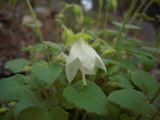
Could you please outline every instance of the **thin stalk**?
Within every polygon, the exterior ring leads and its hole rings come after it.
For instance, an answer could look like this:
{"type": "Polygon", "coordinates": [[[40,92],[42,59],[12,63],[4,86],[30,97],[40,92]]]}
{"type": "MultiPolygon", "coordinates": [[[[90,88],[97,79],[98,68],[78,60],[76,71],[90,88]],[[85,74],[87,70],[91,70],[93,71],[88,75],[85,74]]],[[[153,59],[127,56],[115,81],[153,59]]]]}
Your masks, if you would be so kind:
{"type": "Polygon", "coordinates": [[[78,108],[75,112],[74,120],[78,120],[79,111],[78,108]]]}
{"type": "Polygon", "coordinates": [[[102,0],[98,0],[99,8],[98,7],[98,12],[97,25],[99,27],[100,22],[102,15],[102,11],[103,1],[102,0]]]}
{"type": "Polygon", "coordinates": [[[82,71],[82,75],[83,83],[84,87],[88,85],[87,84],[84,71],[84,67],[81,65],[82,70],[81,73],[82,71]]]}
{"type": "Polygon", "coordinates": [[[153,3],[155,0],[150,0],[148,4],[146,6],[143,11],[144,14],[153,3]]]}
{"type": "Polygon", "coordinates": [[[160,86],[159,88],[156,92],[155,94],[149,102],[150,104],[154,102],[155,98],[156,99],[160,92],[160,86]]]}
{"type": "Polygon", "coordinates": [[[160,28],[159,28],[157,36],[156,45],[157,49],[158,48],[160,47],[160,28]]]}
{"type": "Polygon", "coordinates": [[[45,110],[42,106],[37,99],[30,90],[26,91],[31,95],[37,105],[45,112],[45,110]]]}
{"type": "Polygon", "coordinates": [[[33,19],[33,21],[36,25],[35,30],[41,42],[45,41],[44,40],[42,33],[40,29],[40,27],[38,27],[37,18],[36,14],[35,14],[31,4],[30,1],[31,0],[26,0],[28,6],[33,19]]]}
{"type": "Polygon", "coordinates": [[[144,5],[145,2],[146,4],[146,0],[143,0],[141,4],[140,4],[131,18],[129,22],[130,23],[131,23],[135,20],[137,13],[139,13],[142,8],[144,5]]]}
{"type": "Polygon", "coordinates": [[[115,38],[114,43],[114,47],[116,48],[118,43],[119,43],[120,40],[123,32],[125,30],[125,26],[129,21],[129,19],[136,5],[137,1],[138,0],[132,0],[132,2],[127,14],[124,19],[123,22],[123,23],[118,35],[117,34],[117,38],[115,38]]]}
{"type": "Polygon", "coordinates": [[[104,20],[104,25],[107,29],[108,22],[109,10],[107,6],[106,7],[106,12],[104,20]]]}

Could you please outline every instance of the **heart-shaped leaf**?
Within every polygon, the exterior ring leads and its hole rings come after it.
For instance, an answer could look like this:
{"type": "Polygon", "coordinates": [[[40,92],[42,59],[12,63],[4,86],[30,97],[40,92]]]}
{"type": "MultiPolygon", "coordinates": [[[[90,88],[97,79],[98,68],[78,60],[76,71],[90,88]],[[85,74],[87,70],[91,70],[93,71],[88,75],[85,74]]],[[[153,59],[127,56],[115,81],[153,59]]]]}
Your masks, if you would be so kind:
{"type": "Polygon", "coordinates": [[[41,109],[34,107],[29,107],[27,108],[20,113],[20,115],[19,115],[17,120],[47,120],[44,113],[41,109]]]}
{"type": "Polygon", "coordinates": [[[14,73],[21,72],[24,68],[26,66],[31,63],[30,62],[30,61],[27,60],[22,58],[18,58],[20,59],[11,60],[6,63],[5,68],[10,70],[10,71],[14,73]]]}
{"type": "Polygon", "coordinates": [[[142,93],[133,89],[121,89],[123,90],[118,90],[113,92],[109,95],[108,100],[114,103],[119,105],[123,108],[126,108],[134,111],[138,113],[147,113],[154,112],[156,109],[154,105],[150,104],[147,103],[147,99],[145,95],[142,93]]]}
{"type": "Polygon", "coordinates": [[[65,89],[63,94],[66,99],[70,102],[75,104],[78,108],[83,109],[84,109],[89,112],[97,113],[98,114],[102,114],[107,112],[107,99],[105,95],[101,89],[97,85],[92,82],[89,82],[88,80],[88,84],[85,88],[83,85],[81,82],[82,81],[80,81],[76,83],[72,86],[70,86],[65,89]]]}
{"type": "Polygon", "coordinates": [[[151,95],[154,95],[157,91],[160,86],[156,80],[153,78],[155,77],[153,77],[148,73],[144,71],[135,71],[137,72],[133,72],[131,75],[131,79],[136,86],[140,88],[143,92],[151,95]]]}
{"type": "Polygon", "coordinates": [[[38,62],[33,65],[31,70],[33,74],[36,78],[38,78],[39,81],[36,81],[36,82],[41,84],[52,85],[59,76],[62,71],[62,69],[60,65],[52,63],[48,63],[44,61],[40,61],[38,62]]]}
{"type": "Polygon", "coordinates": [[[23,77],[19,75],[17,75],[9,78],[1,79],[0,82],[0,99],[5,101],[5,100],[8,101],[18,101],[16,105],[16,109],[15,107],[16,113],[18,113],[22,110],[28,107],[29,106],[37,106],[37,105],[34,100],[33,94],[23,82],[23,77]]]}

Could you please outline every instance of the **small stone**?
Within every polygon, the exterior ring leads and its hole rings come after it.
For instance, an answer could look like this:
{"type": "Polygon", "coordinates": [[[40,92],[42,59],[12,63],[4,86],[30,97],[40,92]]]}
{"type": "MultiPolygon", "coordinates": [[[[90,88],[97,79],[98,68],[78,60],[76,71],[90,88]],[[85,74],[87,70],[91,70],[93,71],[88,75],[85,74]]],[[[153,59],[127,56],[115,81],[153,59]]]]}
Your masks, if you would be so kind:
{"type": "Polygon", "coordinates": [[[40,6],[36,8],[35,11],[36,13],[42,17],[49,17],[51,14],[50,10],[44,7],[40,6]]]}

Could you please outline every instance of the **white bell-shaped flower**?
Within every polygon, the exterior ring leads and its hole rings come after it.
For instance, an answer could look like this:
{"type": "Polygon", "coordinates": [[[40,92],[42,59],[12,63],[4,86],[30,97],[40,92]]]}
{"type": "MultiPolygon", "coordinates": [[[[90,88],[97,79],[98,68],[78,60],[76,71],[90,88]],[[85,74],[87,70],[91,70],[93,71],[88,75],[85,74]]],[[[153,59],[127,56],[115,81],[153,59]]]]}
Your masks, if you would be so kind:
{"type": "Polygon", "coordinates": [[[73,45],[70,51],[70,54],[68,58],[67,56],[66,72],[68,80],[70,83],[73,80],[76,75],[79,69],[82,73],[87,74],[94,74],[95,72],[95,68],[100,68],[104,70],[105,72],[106,70],[106,68],[101,58],[94,49],[90,46],[82,39],[77,41],[76,41],[73,45]]]}

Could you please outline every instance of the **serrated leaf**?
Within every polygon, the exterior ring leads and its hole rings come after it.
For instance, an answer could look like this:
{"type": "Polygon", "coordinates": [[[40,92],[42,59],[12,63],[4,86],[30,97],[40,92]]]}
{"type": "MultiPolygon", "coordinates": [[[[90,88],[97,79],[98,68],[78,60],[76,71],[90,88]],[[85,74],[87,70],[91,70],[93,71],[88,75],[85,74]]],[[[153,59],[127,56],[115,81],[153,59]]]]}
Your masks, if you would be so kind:
{"type": "Polygon", "coordinates": [[[150,113],[155,112],[156,109],[154,105],[150,104],[147,103],[147,99],[145,95],[142,93],[133,89],[123,89],[121,90],[117,90],[113,92],[108,96],[108,100],[122,107],[122,108],[126,108],[127,109],[132,110],[138,113],[150,113]]]}
{"type": "Polygon", "coordinates": [[[37,79],[38,77],[38,80],[36,82],[42,85],[44,84],[47,85],[51,85],[57,80],[59,76],[62,71],[62,69],[60,65],[52,63],[48,63],[44,61],[40,61],[38,62],[33,65],[31,70],[33,74],[37,79]]]}
{"type": "Polygon", "coordinates": [[[76,83],[72,86],[70,86],[66,88],[65,89],[63,94],[66,99],[70,102],[75,104],[79,109],[84,109],[88,112],[100,114],[103,114],[107,112],[107,99],[105,95],[101,89],[101,88],[97,86],[97,85],[93,83],[88,81],[88,84],[85,88],[83,85],[81,82],[82,81],[80,81],[76,83]]]}
{"type": "Polygon", "coordinates": [[[8,61],[5,65],[5,68],[9,70],[14,73],[21,72],[24,68],[26,66],[30,64],[30,60],[29,62],[28,60],[21,58],[17,59],[8,61]]]}
{"type": "Polygon", "coordinates": [[[37,106],[32,96],[32,93],[28,88],[23,82],[23,77],[19,75],[15,75],[15,76],[3,79],[0,80],[0,98],[1,100],[14,101],[18,101],[16,105],[16,109],[15,107],[16,113],[18,113],[22,110],[30,106],[37,106]]]}
{"type": "Polygon", "coordinates": [[[29,107],[27,108],[21,112],[17,119],[18,120],[47,120],[45,116],[44,111],[41,110],[41,109],[34,107],[29,107]]]}
{"type": "Polygon", "coordinates": [[[160,86],[158,82],[157,83],[156,79],[153,78],[155,77],[153,77],[148,73],[144,71],[135,71],[137,72],[133,72],[131,75],[131,79],[135,85],[139,88],[145,93],[152,95],[154,95],[156,93],[160,86]]]}

